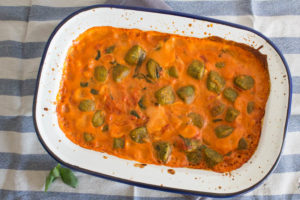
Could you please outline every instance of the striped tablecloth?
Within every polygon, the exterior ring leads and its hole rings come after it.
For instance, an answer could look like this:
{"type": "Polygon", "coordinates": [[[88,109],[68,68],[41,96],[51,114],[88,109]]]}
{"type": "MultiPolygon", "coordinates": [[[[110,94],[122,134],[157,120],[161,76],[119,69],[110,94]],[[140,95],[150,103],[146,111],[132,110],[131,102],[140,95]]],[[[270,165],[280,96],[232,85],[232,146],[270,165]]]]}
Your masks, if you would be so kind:
{"type": "MultiPolygon", "coordinates": [[[[76,173],[79,179],[79,186],[75,189],[68,187],[58,180],[47,193],[43,192],[45,178],[49,170],[57,164],[45,151],[37,139],[32,120],[32,103],[35,83],[41,55],[46,41],[54,28],[65,16],[82,7],[105,2],[101,0],[72,0],[68,1],[58,0],[0,0],[0,189],[0,199],[90,199],[166,199],[170,200],[185,199],[197,199],[198,197],[189,196],[146,189],[131,186],[98,178],[81,173],[76,173]]],[[[136,4],[167,9],[199,15],[207,16],[240,24],[254,28],[271,38],[283,53],[289,65],[293,78],[293,96],[292,113],[289,123],[285,146],[282,157],[276,169],[263,184],[251,192],[234,199],[300,199],[299,183],[300,179],[300,35],[300,1],[285,0],[271,1],[264,0],[256,1],[218,0],[212,1],[194,0],[190,1],[178,0],[168,0],[164,2],[152,0],[147,2],[139,0],[136,4]]],[[[119,0],[113,3],[125,4],[129,1],[119,0]]]]}

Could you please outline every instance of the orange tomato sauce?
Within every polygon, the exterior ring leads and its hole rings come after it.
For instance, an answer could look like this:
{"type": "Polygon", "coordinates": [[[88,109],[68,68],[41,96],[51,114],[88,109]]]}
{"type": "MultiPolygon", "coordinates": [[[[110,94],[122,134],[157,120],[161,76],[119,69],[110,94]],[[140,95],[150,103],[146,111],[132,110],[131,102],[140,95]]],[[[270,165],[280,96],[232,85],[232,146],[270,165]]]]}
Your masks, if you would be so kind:
{"type": "Polygon", "coordinates": [[[199,38],[188,37],[151,31],[143,31],[135,29],[125,29],[109,27],[93,27],[81,34],[69,49],[65,62],[61,84],[57,99],[57,115],[60,128],[71,141],[82,147],[110,154],[122,158],[148,164],[161,164],[173,167],[184,167],[202,169],[208,169],[218,172],[227,172],[238,168],[248,161],[255,151],[259,141],[265,108],[270,89],[270,85],[266,57],[253,48],[246,45],[225,40],[217,37],[199,38]],[[128,51],[136,44],[144,50],[146,55],[138,67],[138,72],[147,77],[141,78],[135,77],[137,65],[130,64],[124,59],[128,51]],[[219,94],[208,89],[207,82],[209,71],[215,71],[225,80],[225,86],[219,94]],[[172,103],[163,105],[158,103],[155,93],[164,86],[171,86],[175,98],[172,103]],[[205,71],[202,79],[196,79],[190,76],[187,72],[188,67],[195,59],[204,64],[205,71]],[[191,84],[194,88],[194,98],[191,104],[186,103],[179,97],[176,91],[180,88],[191,84]],[[253,77],[254,83],[253,88],[245,90],[238,87],[234,82],[235,78],[240,75],[247,75],[253,77]],[[159,159],[154,145],[157,141],[169,143],[170,153],[166,160],[159,159]],[[191,151],[199,151],[199,161],[191,163],[187,157],[189,150],[186,140],[195,140],[200,145],[191,151]],[[159,78],[153,80],[147,73],[147,62],[150,58],[154,60],[160,65],[159,78]],[[129,68],[129,74],[117,83],[113,78],[113,69],[118,63],[129,68]],[[145,127],[148,133],[141,143],[134,141],[130,135],[131,131],[138,127],[145,127]],[[218,137],[215,130],[218,125],[227,125],[235,129],[227,137],[218,137]],[[221,156],[222,160],[209,165],[209,157],[205,153],[205,148],[209,148],[221,156]],[[229,86],[239,94],[233,103],[224,97],[223,90],[229,86]],[[99,66],[103,66],[107,71],[107,76],[103,82],[95,80],[95,69],[99,66]],[[234,108],[240,112],[233,122],[227,122],[226,113],[229,106],[234,108]],[[224,110],[218,117],[212,116],[211,110],[214,105],[220,102],[225,105],[224,110]],[[92,122],[94,114],[100,109],[104,117],[100,126],[95,127],[92,122]],[[92,100],[95,106],[88,111],[82,111],[79,107],[82,100],[92,100]],[[191,112],[199,114],[203,123],[201,129],[194,124],[189,116],[191,112]],[[177,69],[178,78],[171,77],[168,70],[172,66],[177,69]],[[249,114],[246,109],[249,101],[254,102],[254,110],[249,114]],[[114,138],[121,138],[124,144],[116,148],[114,144],[114,138]],[[246,143],[246,148],[238,148],[242,137],[246,143]],[[139,104],[142,97],[145,108],[141,108],[139,104]],[[215,65],[220,61],[224,66],[220,68],[215,65]],[[113,51],[108,51],[107,47],[112,47],[113,51]],[[91,92],[92,88],[96,92],[91,92]]]}

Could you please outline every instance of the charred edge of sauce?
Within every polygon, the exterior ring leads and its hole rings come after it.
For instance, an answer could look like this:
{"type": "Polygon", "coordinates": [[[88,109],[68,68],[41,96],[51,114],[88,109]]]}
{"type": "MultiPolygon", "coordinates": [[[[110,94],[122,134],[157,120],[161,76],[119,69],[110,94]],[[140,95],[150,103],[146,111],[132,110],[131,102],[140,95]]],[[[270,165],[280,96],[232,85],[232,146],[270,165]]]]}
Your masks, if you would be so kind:
{"type": "MultiPolygon", "coordinates": [[[[202,39],[207,39],[212,41],[221,42],[230,45],[236,46],[241,48],[252,53],[255,57],[259,59],[265,68],[266,69],[268,68],[267,59],[267,55],[263,54],[259,51],[263,46],[263,45],[256,49],[252,47],[247,45],[248,44],[239,43],[234,41],[228,40],[226,40],[217,36],[209,36],[211,37],[204,38],[202,39]]],[[[269,76],[269,71],[267,71],[268,73],[269,76]]]]}

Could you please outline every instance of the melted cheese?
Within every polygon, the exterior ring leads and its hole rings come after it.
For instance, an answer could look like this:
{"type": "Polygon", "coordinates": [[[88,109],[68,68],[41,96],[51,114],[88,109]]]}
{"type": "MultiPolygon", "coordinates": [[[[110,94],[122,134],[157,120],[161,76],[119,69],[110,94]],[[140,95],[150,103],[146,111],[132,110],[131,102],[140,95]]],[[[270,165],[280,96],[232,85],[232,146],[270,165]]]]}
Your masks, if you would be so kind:
{"type": "Polygon", "coordinates": [[[208,168],[204,159],[198,165],[189,165],[186,157],[184,148],[180,148],[185,144],[179,136],[197,139],[224,156],[224,161],[211,168],[219,172],[230,171],[239,167],[247,161],[255,151],[259,140],[264,112],[270,88],[269,78],[265,56],[248,46],[213,37],[201,39],[161,33],[150,31],[146,32],[134,29],[123,29],[108,27],[94,27],[81,34],[73,43],[66,58],[60,89],[57,101],[57,114],[60,127],[69,139],[82,147],[108,153],[123,158],[151,164],[161,164],[156,158],[152,142],[160,140],[169,142],[172,146],[172,152],[169,160],[165,165],[176,167],[208,168]],[[133,45],[139,45],[146,51],[147,55],[140,69],[141,73],[147,74],[146,63],[149,58],[155,60],[162,68],[159,79],[152,84],[142,79],[132,78],[136,67],[127,64],[124,59],[127,52],[133,45]],[[175,103],[168,105],[157,105],[154,93],[160,88],[169,84],[175,91],[184,85],[193,85],[195,89],[195,100],[190,104],[186,104],[175,95],[175,103]],[[208,90],[206,85],[207,75],[210,70],[216,71],[226,80],[226,87],[236,88],[239,95],[233,104],[222,96],[208,90]],[[210,109],[215,102],[223,102],[227,108],[232,106],[241,112],[235,121],[230,123],[225,121],[225,112],[216,118],[221,118],[222,122],[212,122],[215,118],[211,116],[210,109]],[[78,109],[80,100],[89,99],[95,101],[95,110],[102,110],[105,114],[105,123],[99,127],[93,127],[92,120],[94,111],[83,112],[78,109]],[[205,74],[202,80],[195,80],[187,74],[187,67],[195,59],[205,63],[205,74]],[[255,81],[254,87],[249,90],[238,90],[233,82],[234,77],[241,74],[251,75],[255,81]],[[113,82],[111,69],[116,62],[130,68],[130,74],[119,83],[113,82]],[[136,143],[129,136],[130,131],[141,126],[147,126],[148,136],[144,143],[136,143]],[[214,130],[216,125],[225,124],[235,127],[233,133],[225,138],[218,138],[214,130]],[[103,83],[95,81],[94,70],[96,66],[104,66],[108,71],[107,80],[103,83]],[[189,112],[195,112],[201,115],[204,121],[203,128],[195,127],[188,116],[189,112]],[[125,141],[124,149],[113,149],[113,138],[123,137],[125,141]],[[238,143],[243,136],[248,142],[248,149],[243,151],[237,150],[238,143]],[[171,66],[175,66],[178,72],[178,79],[170,77],[166,70],[171,66]],[[247,113],[247,104],[250,100],[255,102],[255,108],[251,115],[247,113]],[[145,95],[147,109],[141,109],[137,103],[145,95]],[[93,136],[92,142],[85,142],[83,134],[87,132],[93,136]],[[113,45],[116,47],[112,53],[105,53],[105,49],[113,45]],[[216,62],[225,62],[225,68],[215,68],[216,62]],[[88,82],[88,87],[81,87],[80,82],[88,82]],[[98,90],[98,95],[91,94],[91,89],[98,90]],[[133,110],[137,112],[139,118],[129,113],[133,110]],[[101,54],[100,59],[95,59],[99,50],[101,54]],[[104,126],[108,126],[108,130],[103,130],[104,126]]]}

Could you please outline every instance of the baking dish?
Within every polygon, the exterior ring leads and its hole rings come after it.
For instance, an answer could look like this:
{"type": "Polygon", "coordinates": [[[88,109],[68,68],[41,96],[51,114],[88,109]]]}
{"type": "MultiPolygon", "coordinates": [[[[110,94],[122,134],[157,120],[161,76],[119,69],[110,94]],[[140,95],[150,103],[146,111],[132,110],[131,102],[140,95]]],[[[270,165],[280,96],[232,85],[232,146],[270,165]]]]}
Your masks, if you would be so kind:
{"type": "Polygon", "coordinates": [[[60,23],[51,35],[47,43],[41,60],[33,106],[33,117],[37,135],[44,147],[53,158],[65,165],[76,170],[117,181],[149,188],[175,192],[217,197],[233,196],[251,190],[265,179],[271,172],[278,162],[284,141],[291,102],[291,94],[292,90],[290,74],[286,62],[278,49],[268,38],[253,30],[242,26],[208,18],[168,11],[140,8],[105,5],[96,5],[78,10],[69,16],[60,23]],[[135,28],[146,31],[151,30],[194,37],[216,36],[253,46],[255,48],[259,48],[262,53],[267,55],[271,85],[270,97],[267,103],[260,141],[257,150],[249,161],[240,168],[225,174],[209,171],[184,168],[173,168],[175,174],[168,173],[170,167],[153,165],[148,165],[143,168],[137,167],[136,162],[122,159],[103,153],[89,150],[78,146],[71,142],[59,128],[56,115],[56,98],[60,83],[65,59],[68,49],[75,38],[84,31],[95,26],[110,26],[124,28],[135,28]]]}

